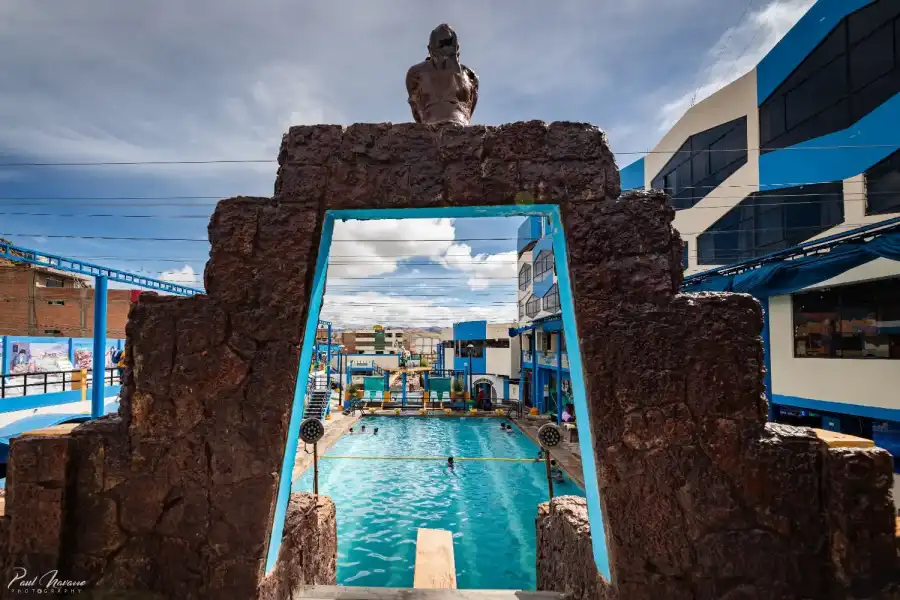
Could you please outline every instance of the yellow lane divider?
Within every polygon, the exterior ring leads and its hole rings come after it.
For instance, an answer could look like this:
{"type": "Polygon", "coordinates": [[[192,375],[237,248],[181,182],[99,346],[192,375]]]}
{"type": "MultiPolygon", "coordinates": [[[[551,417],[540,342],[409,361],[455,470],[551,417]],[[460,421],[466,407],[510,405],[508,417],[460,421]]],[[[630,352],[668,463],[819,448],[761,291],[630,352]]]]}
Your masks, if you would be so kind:
{"type": "MultiPolygon", "coordinates": [[[[434,461],[446,461],[448,457],[440,456],[332,456],[321,456],[319,460],[326,459],[346,459],[369,460],[411,460],[434,461]]],[[[453,456],[454,461],[492,461],[515,462],[536,462],[534,458],[511,458],[489,457],[459,457],[453,456]]]]}

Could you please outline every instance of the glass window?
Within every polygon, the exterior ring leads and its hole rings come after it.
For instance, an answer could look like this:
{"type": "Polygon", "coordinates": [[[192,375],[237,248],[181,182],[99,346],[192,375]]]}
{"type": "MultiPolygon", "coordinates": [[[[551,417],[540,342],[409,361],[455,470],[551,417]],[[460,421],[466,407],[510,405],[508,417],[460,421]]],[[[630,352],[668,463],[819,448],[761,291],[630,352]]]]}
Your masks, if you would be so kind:
{"type": "Polygon", "coordinates": [[[778,250],[790,248],[844,221],[843,181],[829,183],[783,188],[753,193],[733,208],[697,238],[698,265],[728,264],[756,258],[778,250]]]}
{"type": "Polygon", "coordinates": [[[64,288],[64,283],[61,278],[51,277],[46,277],[45,282],[45,287],[50,288],[64,288]]]}
{"type": "Polygon", "coordinates": [[[895,212],[900,212],[900,151],[896,151],[866,171],[865,177],[866,185],[866,214],[881,214],[895,212]]]}
{"type": "Polygon", "coordinates": [[[558,285],[554,284],[550,289],[547,295],[543,299],[543,310],[550,312],[558,312],[560,307],[559,295],[558,290],[558,285]]]}
{"type": "Polygon", "coordinates": [[[546,251],[542,251],[539,255],[534,264],[533,279],[536,281],[542,281],[547,273],[553,269],[554,263],[554,258],[552,252],[546,251]]]}
{"type": "Polygon", "coordinates": [[[900,280],[896,278],[793,295],[795,357],[882,359],[900,359],[900,280]]]}
{"type": "Polygon", "coordinates": [[[895,40],[895,30],[900,24],[900,4],[895,0],[876,0],[844,18],[795,70],[760,106],[760,142],[762,153],[816,138],[847,128],[900,91],[900,47],[895,40]]]}
{"type": "Polygon", "coordinates": [[[651,184],[653,188],[665,190],[672,198],[673,205],[676,210],[691,208],[747,161],[747,121],[745,116],[690,136],[654,178],[651,184]]]}
{"type": "Polygon", "coordinates": [[[688,242],[683,242],[682,265],[682,270],[687,270],[689,266],[689,246],[688,242]]]}
{"type": "Polygon", "coordinates": [[[526,290],[531,281],[532,268],[530,264],[524,264],[520,270],[518,279],[519,281],[519,290],[526,290]]]}
{"type": "Polygon", "coordinates": [[[529,297],[529,298],[526,304],[526,315],[531,318],[535,317],[541,310],[541,299],[533,295],[529,297]]]}

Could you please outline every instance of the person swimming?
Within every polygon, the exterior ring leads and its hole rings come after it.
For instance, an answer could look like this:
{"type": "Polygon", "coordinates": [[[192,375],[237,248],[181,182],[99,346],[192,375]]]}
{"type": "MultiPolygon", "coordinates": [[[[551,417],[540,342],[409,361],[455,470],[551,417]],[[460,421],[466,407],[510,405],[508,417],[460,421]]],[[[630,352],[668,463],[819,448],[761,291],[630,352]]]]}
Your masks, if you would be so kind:
{"type": "Polygon", "coordinates": [[[447,467],[452,470],[455,466],[454,461],[454,459],[451,455],[447,460],[447,467]]]}
{"type": "Polygon", "coordinates": [[[564,480],[563,472],[562,471],[555,460],[551,460],[550,464],[551,468],[550,470],[551,478],[556,482],[563,482],[564,480]]]}
{"type": "Polygon", "coordinates": [[[373,431],[373,435],[377,435],[379,428],[377,427],[375,427],[373,431]]]}
{"type": "Polygon", "coordinates": [[[354,429],[355,428],[351,427],[349,429],[349,434],[353,434],[354,433],[354,429]]]}
{"type": "Polygon", "coordinates": [[[535,457],[535,462],[539,462],[543,460],[544,460],[544,453],[543,449],[540,449],[536,458],[535,457]]]}
{"type": "Polygon", "coordinates": [[[364,433],[365,433],[366,429],[366,427],[363,423],[363,425],[361,425],[361,432],[364,433]]]}

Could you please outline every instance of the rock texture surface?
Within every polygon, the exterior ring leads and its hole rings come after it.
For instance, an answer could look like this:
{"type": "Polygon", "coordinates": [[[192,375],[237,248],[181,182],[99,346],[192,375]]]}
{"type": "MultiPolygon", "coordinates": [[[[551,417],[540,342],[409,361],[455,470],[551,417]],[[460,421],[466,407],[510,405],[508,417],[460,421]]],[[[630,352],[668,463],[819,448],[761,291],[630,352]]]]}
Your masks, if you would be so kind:
{"type": "Polygon", "coordinates": [[[547,503],[539,504],[536,522],[537,556],[536,561],[537,589],[561,592],[573,600],[609,600],[616,597],[614,587],[600,575],[595,566],[592,547],[591,531],[585,498],[571,496],[560,496],[547,503]]]}
{"type": "MultiPolygon", "coordinates": [[[[259,590],[282,462],[319,239],[327,209],[446,207],[545,203],[559,205],[565,229],[588,402],[597,474],[607,529],[613,591],[622,599],[834,598],[887,586],[896,572],[896,558],[876,557],[893,525],[885,511],[887,466],[876,450],[847,457],[829,454],[807,430],[765,425],[760,305],[747,295],[679,295],[682,247],[667,198],[659,192],[620,194],[619,173],[602,131],[586,124],[525,122],[495,127],[373,124],[293,127],[283,139],[274,198],[236,198],[220,201],[209,225],[211,253],[205,274],[207,297],[175,298],[144,294],[131,311],[127,332],[128,365],[119,415],[86,424],[57,437],[16,439],[11,450],[8,509],[0,534],[6,536],[5,562],[51,568],[100,588],[143,590],[171,598],[251,598],[259,590]]],[[[594,571],[565,575],[567,581],[593,581],[594,571]]]]}
{"type": "Polygon", "coordinates": [[[302,493],[291,494],[290,502],[287,510],[281,548],[276,569],[265,577],[260,587],[259,600],[290,600],[295,592],[305,585],[336,585],[337,536],[335,504],[325,497],[302,493]]]}

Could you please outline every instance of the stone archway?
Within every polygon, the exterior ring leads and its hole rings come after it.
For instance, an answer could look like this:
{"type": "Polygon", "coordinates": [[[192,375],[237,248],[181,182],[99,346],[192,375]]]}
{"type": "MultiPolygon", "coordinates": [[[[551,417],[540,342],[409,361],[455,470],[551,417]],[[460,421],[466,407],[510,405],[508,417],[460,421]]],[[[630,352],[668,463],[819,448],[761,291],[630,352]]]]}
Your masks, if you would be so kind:
{"type": "Polygon", "coordinates": [[[236,197],[219,203],[208,227],[212,250],[205,274],[207,296],[181,299],[144,294],[131,311],[127,330],[129,362],[119,414],[52,437],[29,437],[13,444],[7,518],[2,521],[7,564],[60,572],[102,587],[153,591],[176,598],[248,598],[256,594],[270,548],[277,548],[290,483],[280,476],[296,442],[297,372],[303,372],[300,348],[314,339],[317,308],[330,221],[349,211],[430,210],[537,204],[556,210],[568,254],[567,296],[574,313],[566,335],[584,391],[579,427],[587,426],[586,485],[597,489],[604,516],[592,515],[595,536],[605,522],[612,582],[600,582],[605,591],[623,598],[824,597],[829,585],[870,589],[891,579],[895,563],[888,496],[881,480],[890,467],[879,451],[830,452],[809,431],[765,425],[760,306],[750,296],[718,294],[680,295],[682,248],[666,196],[656,192],[620,195],[618,171],[602,131],[587,124],[527,122],[494,127],[415,124],[293,127],[283,139],[274,198],[236,197]],[[865,511],[853,498],[866,497],[865,511]]]}

